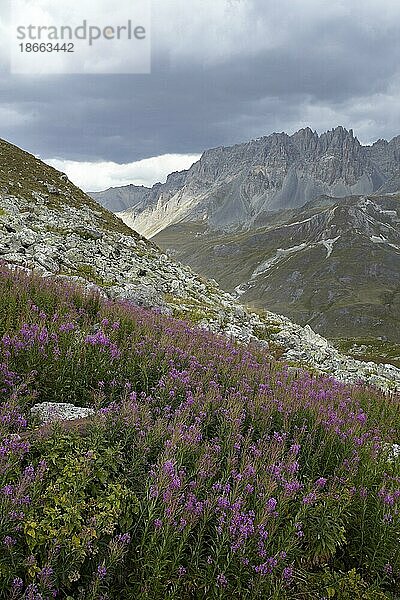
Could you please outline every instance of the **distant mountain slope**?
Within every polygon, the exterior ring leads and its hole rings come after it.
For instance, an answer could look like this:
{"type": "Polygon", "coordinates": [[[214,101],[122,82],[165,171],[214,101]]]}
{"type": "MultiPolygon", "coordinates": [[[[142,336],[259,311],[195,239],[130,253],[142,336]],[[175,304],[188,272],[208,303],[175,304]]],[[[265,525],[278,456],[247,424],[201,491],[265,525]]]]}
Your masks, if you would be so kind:
{"type": "Polygon", "coordinates": [[[107,209],[113,212],[121,212],[128,209],[135,210],[136,206],[140,206],[150,189],[143,186],[128,185],[121,187],[112,187],[106,190],[99,192],[90,192],[87,194],[96,200],[96,201],[107,209]]]}
{"type": "MultiPolygon", "coordinates": [[[[135,199],[131,209],[122,212],[120,216],[127,224],[149,238],[168,226],[183,221],[203,221],[213,230],[227,230],[239,227],[252,227],[266,212],[300,207],[321,195],[336,197],[397,191],[400,181],[400,136],[388,142],[381,139],[371,146],[362,146],[351,130],[338,127],[320,135],[308,128],[303,129],[290,136],[285,133],[277,133],[245,143],[226,148],[222,147],[209,150],[187,171],[171,174],[165,184],[156,184],[151,190],[131,189],[129,193],[140,193],[140,202],[135,199]]],[[[119,191],[107,191],[107,196],[93,195],[100,202],[118,201],[119,191]]]]}
{"type": "Polygon", "coordinates": [[[209,277],[214,277],[224,289],[236,295],[244,303],[282,313],[302,325],[309,324],[316,331],[330,337],[386,337],[400,343],[400,195],[362,197],[356,196],[340,199],[325,197],[309,203],[300,211],[283,211],[274,215],[270,223],[252,229],[239,232],[214,232],[201,223],[180,223],[169,227],[158,234],[154,239],[163,249],[169,249],[175,257],[209,277]]]}
{"type": "Polygon", "coordinates": [[[400,135],[389,141],[379,140],[370,146],[362,146],[351,130],[338,127],[320,135],[308,128],[291,135],[276,133],[244,144],[209,150],[187,171],[171,174],[165,185],[159,184],[144,192],[134,207],[119,214],[124,222],[170,251],[178,258],[206,276],[216,278],[222,287],[247,303],[279,312],[330,337],[353,336],[387,337],[400,342],[400,279],[399,199],[396,194],[400,189],[400,135]]]}

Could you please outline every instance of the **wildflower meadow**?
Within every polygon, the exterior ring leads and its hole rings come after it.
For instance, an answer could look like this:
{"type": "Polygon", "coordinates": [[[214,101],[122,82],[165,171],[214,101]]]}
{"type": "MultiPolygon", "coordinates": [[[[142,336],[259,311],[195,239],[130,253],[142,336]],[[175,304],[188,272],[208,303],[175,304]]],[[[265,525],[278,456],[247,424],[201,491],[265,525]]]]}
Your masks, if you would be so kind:
{"type": "Polygon", "coordinates": [[[399,597],[400,565],[400,458],[396,452],[400,421],[399,398],[362,385],[350,386],[274,359],[265,345],[244,346],[178,320],[119,301],[110,301],[65,281],[52,281],[1,266],[0,278],[0,598],[33,600],[59,598],[71,600],[120,599],[315,599],[333,598],[374,600],[399,597]],[[42,426],[29,411],[39,402],[66,402],[95,409],[93,418],[42,426]]]}

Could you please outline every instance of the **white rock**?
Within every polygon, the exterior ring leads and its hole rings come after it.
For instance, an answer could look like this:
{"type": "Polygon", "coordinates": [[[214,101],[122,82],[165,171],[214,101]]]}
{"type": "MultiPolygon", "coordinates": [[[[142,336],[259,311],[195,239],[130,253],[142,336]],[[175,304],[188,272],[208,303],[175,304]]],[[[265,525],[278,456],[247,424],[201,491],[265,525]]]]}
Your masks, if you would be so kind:
{"type": "Polygon", "coordinates": [[[59,403],[46,402],[34,405],[31,409],[31,415],[39,417],[42,423],[48,423],[57,421],[72,420],[86,418],[94,414],[94,410],[89,408],[79,407],[69,403],[59,403]]]}

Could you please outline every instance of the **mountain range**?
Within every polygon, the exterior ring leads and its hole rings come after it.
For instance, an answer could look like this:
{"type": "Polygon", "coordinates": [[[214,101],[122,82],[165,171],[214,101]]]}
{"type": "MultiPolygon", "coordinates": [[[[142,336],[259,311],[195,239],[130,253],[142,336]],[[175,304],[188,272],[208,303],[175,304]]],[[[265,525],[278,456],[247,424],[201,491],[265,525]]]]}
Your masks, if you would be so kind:
{"type": "Polygon", "coordinates": [[[384,194],[397,191],[400,187],[400,135],[389,142],[380,139],[371,146],[363,146],[354,135],[352,130],[348,131],[341,126],[320,135],[308,128],[303,129],[290,136],[285,133],[277,133],[238,145],[207,150],[189,170],[170,174],[165,184],[156,184],[151,189],[132,185],[91,194],[100,203],[115,210],[122,205],[130,204],[130,208],[123,213],[123,219],[149,238],[168,226],[177,222],[203,220],[214,230],[225,230],[235,227],[254,227],[268,217],[271,211],[298,208],[322,195],[337,197],[376,193],[384,194]]]}
{"type": "Polygon", "coordinates": [[[284,314],[302,325],[309,324],[318,332],[331,338],[382,338],[400,342],[400,194],[400,135],[388,141],[382,139],[369,146],[362,145],[351,130],[339,127],[320,135],[307,127],[291,135],[277,133],[242,144],[208,150],[189,170],[170,174],[165,184],[157,184],[151,188],[129,186],[92,194],[97,201],[116,210],[131,205],[129,209],[117,213],[125,223],[147,237],[151,237],[161,248],[206,276],[215,278],[222,287],[246,304],[284,314]]]}

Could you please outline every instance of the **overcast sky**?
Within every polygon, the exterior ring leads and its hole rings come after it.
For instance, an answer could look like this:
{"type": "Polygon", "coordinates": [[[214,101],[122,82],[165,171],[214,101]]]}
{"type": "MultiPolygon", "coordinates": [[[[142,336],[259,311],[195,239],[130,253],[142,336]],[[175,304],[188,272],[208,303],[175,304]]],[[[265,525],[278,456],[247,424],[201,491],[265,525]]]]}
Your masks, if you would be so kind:
{"type": "Polygon", "coordinates": [[[169,171],[188,167],[205,148],[236,143],[278,131],[293,132],[308,125],[320,132],[339,125],[351,128],[364,144],[382,137],[389,139],[400,133],[400,1],[391,0],[153,0],[152,39],[152,72],[148,75],[85,75],[43,76],[10,75],[6,52],[2,52],[0,82],[0,136],[30,151],[66,171],[85,189],[97,189],[130,182],[149,184],[164,178],[169,171]]]}

